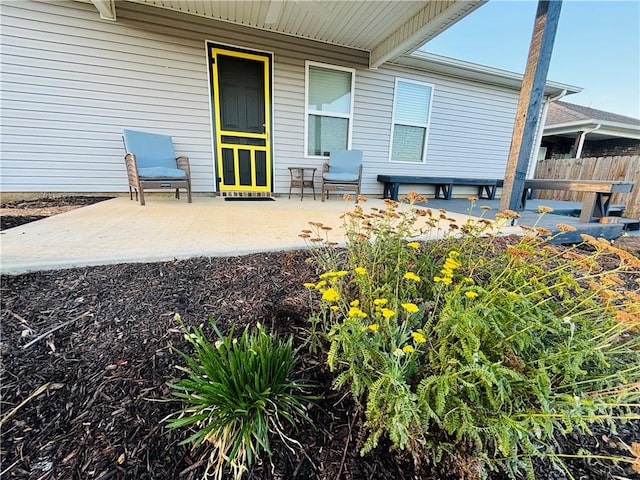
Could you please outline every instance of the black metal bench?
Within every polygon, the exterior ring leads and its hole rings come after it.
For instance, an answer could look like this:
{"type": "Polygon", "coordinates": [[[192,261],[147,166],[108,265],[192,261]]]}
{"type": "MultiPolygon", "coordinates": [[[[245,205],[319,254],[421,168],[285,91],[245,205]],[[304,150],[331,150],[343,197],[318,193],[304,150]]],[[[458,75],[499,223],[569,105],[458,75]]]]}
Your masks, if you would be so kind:
{"type": "Polygon", "coordinates": [[[434,177],[412,176],[388,175],[378,175],[376,180],[384,184],[383,197],[397,200],[399,188],[400,184],[426,184],[435,186],[435,199],[451,199],[454,185],[477,186],[478,190],[478,197],[494,200],[497,186],[501,186],[501,182],[497,179],[461,178],[453,177],[434,177]]]}

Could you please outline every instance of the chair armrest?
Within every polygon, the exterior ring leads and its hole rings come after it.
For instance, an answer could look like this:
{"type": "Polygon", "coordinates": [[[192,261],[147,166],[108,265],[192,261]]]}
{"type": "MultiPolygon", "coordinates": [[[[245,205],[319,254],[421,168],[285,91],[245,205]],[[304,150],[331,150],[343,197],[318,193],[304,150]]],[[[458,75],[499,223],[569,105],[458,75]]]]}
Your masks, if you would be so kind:
{"type": "Polygon", "coordinates": [[[127,152],[124,158],[128,177],[132,182],[137,182],[138,176],[136,158],[134,153],[127,152]]]}
{"type": "Polygon", "coordinates": [[[187,175],[187,178],[190,178],[190,169],[189,158],[186,156],[180,156],[176,158],[176,162],[178,169],[185,171],[187,175]]]}

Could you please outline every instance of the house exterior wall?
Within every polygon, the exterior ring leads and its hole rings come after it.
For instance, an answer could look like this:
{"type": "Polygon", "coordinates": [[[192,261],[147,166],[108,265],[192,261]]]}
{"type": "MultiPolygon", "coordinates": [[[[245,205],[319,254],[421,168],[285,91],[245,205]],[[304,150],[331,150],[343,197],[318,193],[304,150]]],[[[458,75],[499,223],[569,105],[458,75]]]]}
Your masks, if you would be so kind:
{"type": "MultiPolygon", "coordinates": [[[[624,138],[615,138],[594,140],[590,140],[587,134],[583,147],[581,157],[598,157],[619,156],[640,155],[640,140],[624,138]]],[[[575,155],[575,139],[557,136],[545,136],[541,145],[547,148],[546,155],[546,159],[552,159],[573,158],[575,155]]]]}
{"type": "Polygon", "coordinates": [[[214,166],[206,40],[273,53],[273,138],[274,192],[289,191],[289,165],[322,166],[318,158],[305,158],[304,120],[305,104],[305,60],[356,68],[352,148],[365,150],[363,193],[380,194],[383,186],[376,181],[377,174],[403,174],[502,178],[505,169],[518,95],[517,91],[393,65],[369,71],[367,53],[313,42],[127,2],[117,2],[118,22],[101,21],[94,6],[83,2],[5,2],[2,7],[2,112],[0,117],[2,162],[1,187],[2,192],[123,192],[127,190],[121,134],[125,127],[173,135],[176,152],[190,156],[194,192],[214,191],[214,166]],[[388,162],[394,82],[397,77],[434,84],[433,100],[426,163],[417,165],[388,162]]]}
{"type": "Polygon", "coordinates": [[[582,157],[625,156],[640,155],[640,140],[622,138],[588,141],[588,135],[582,150],[582,157]]]}

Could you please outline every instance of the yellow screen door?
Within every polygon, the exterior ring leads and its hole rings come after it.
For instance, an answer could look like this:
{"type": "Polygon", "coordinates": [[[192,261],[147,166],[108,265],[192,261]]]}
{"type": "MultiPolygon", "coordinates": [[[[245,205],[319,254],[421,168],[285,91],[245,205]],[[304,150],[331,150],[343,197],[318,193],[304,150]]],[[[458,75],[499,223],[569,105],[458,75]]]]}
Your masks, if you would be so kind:
{"type": "Polygon", "coordinates": [[[223,48],[211,47],[210,58],[212,71],[214,108],[218,190],[223,191],[270,192],[272,180],[270,133],[270,76],[271,58],[268,54],[250,53],[223,48]]]}

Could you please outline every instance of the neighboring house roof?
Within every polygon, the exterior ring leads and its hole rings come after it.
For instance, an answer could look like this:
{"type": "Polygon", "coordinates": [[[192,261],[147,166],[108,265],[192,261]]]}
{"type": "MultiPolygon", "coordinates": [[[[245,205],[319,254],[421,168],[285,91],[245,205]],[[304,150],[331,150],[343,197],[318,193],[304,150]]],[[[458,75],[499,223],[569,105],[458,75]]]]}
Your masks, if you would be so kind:
{"type": "MultiPolygon", "coordinates": [[[[486,0],[460,0],[438,1],[429,0],[341,1],[322,2],[317,0],[224,1],[180,0],[128,0],[133,2],[246,26],[370,52],[370,67],[376,68],[386,62],[416,49],[488,1],[486,0]]],[[[118,3],[113,0],[77,0],[92,3],[100,14],[101,18],[116,21],[118,3]]]]}
{"type": "MultiPolygon", "coordinates": [[[[403,56],[389,63],[416,68],[420,70],[446,75],[452,77],[475,80],[481,83],[501,86],[520,91],[522,84],[523,74],[513,72],[430,53],[420,50],[403,56]]],[[[574,94],[580,92],[583,88],[556,82],[547,81],[545,88],[545,95],[554,96],[564,92],[564,94],[574,94]]]]}
{"type": "Polygon", "coordinates": [[[559,136],[574,137],[579,132],[594,130],[589,135],[589,139],[625,138],[640,139],[640,119],[630,117],[565,102],[558,101],[550,104],[544,128],[544,136],[559,136]]]}

